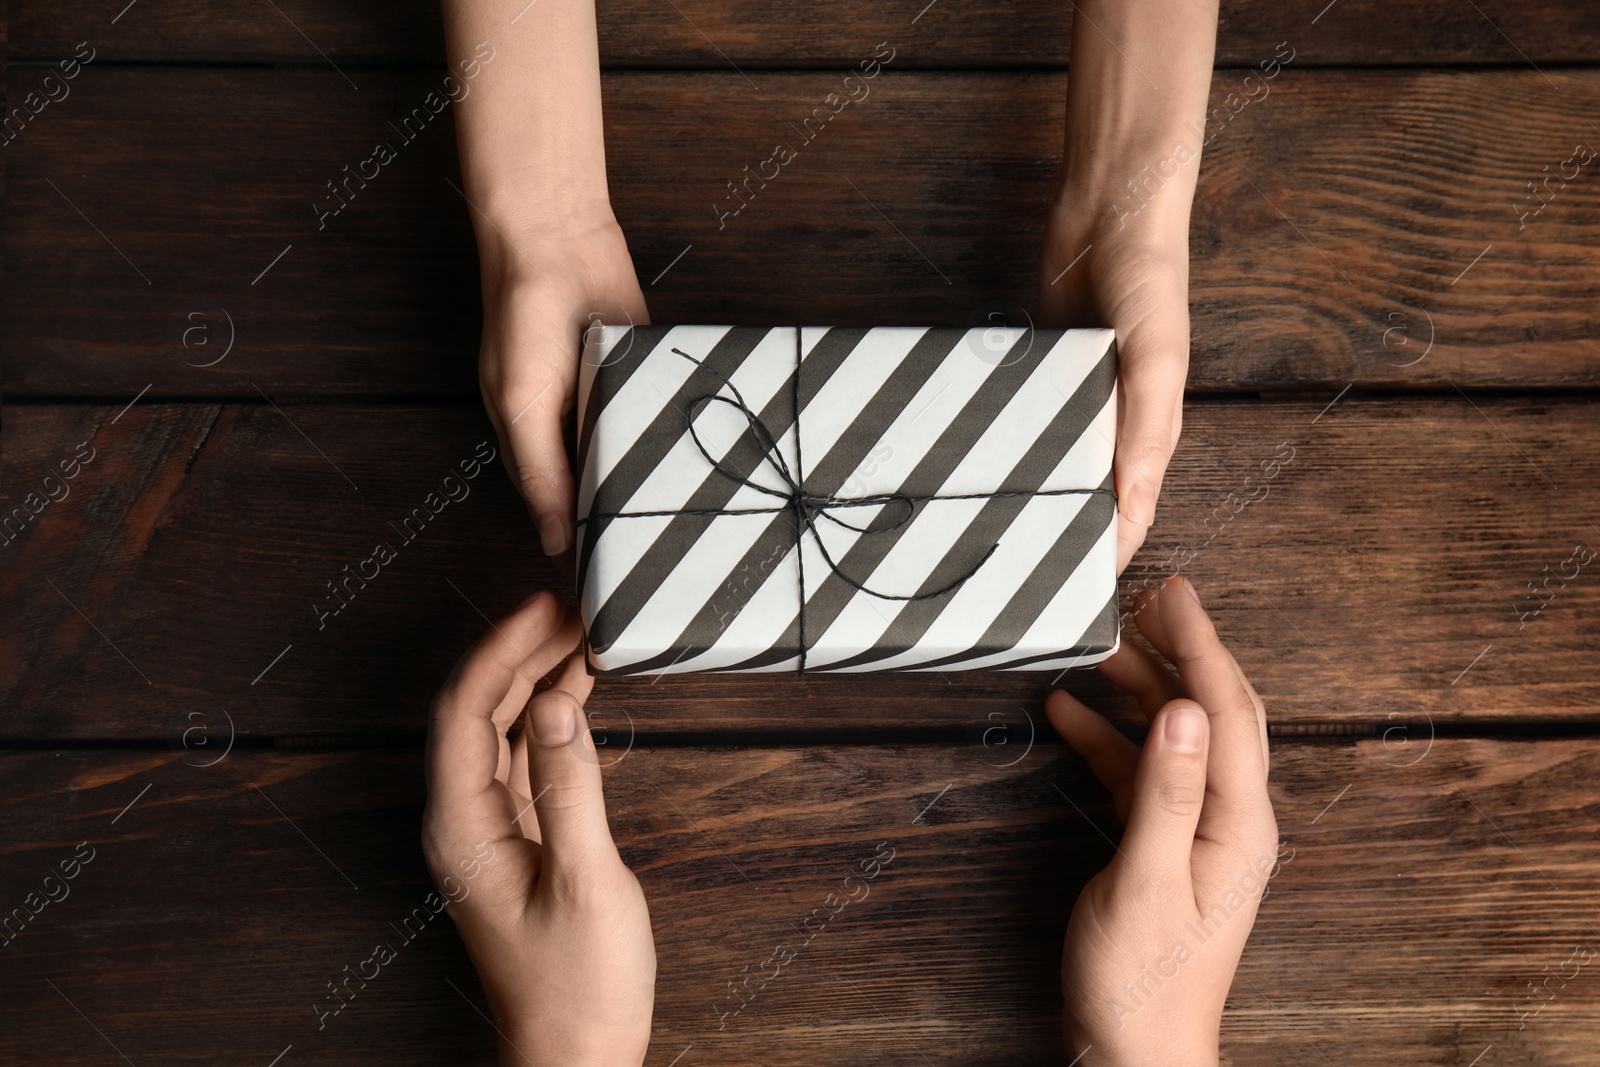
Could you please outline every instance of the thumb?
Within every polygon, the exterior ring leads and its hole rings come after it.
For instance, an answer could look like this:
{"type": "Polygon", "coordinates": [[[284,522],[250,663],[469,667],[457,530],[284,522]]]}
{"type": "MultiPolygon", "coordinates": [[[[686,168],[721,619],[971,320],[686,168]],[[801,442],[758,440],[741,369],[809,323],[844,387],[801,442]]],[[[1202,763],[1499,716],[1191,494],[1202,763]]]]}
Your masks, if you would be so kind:
{"type": "Polygon", "coordinates": [[[1179,880],[1186,885],[1191,881],[1190,857],[1206,791],[1206,766],[1210,724],[1204,710],[1192,700],[1173,700],[1157,714],[1145,744],[1136,776],[1125,834],[1120,848],[1136,871],[1161,882],[1179,880]]]}
{"type": "Polygon", "coordinates": [[[552,384],[547,384],[513,414],[505,428],[516,481],[535,516],[543,550],[548,555],[559,555],[571,547],[573,540],[574,484],[562,432],[561,400],[552,384]]]}
{"type": "Polygon", "coordinates": [[[599,763],[583,706],[572,694],[555,687],[536,697],[529,706],[527,730],[531,733],[527,746],[528,776],[540,834],[549,861],[557,865],[615,851],[606,816],[599,763]]]}
{"type": "Polygon", "coordinates": [[[1116,330],[1119,362],[1119,424],[1115,468],[1123,540],[1143,541],[1143,531],[1153,524],[1162,483],[1181,431],[1183,391],[1187,374],[1189,339],[1186,284],[1180,271],[1155,271],[1146,298],[1152,309],[1132,322],[1121,322],[1114,315],[1111,324],[1116,330]]]}

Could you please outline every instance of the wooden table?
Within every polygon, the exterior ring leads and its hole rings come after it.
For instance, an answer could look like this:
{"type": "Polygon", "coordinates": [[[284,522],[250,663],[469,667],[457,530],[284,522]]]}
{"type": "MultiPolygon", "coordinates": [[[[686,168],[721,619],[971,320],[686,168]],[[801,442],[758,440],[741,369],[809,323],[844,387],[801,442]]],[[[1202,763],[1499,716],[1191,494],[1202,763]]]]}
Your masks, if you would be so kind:
{"type": "MultiPolygon", "coordinates": [[[[444,77],[434,3],[18,2],[10,5],[6,107],[25,101],[62,57],[94,56],[6,145],[4,512],[26,511],[5,534],[0,908],[21,907],[60,861],[92,853],[75,880],[0,948],[0,1062],[50,1064],[484,1062],[494,1046],[476,977],[448,924],[422,931],[349,1009],[319,1029],[314,1004],[429,891],[418,845],[424,707],[460,650],[533,588],[559,586],[498,467],[322,631],[310,604],[490,431],[475,390],[478,281],[448,108],[321,229],[311,204],[444,77]]],[[[1272,715],[1274,797],[1290,860],[1274,883],[1229,1000],[1223,1047],[1237,1064],[1590,1064],[1600,1018],[1600,976],[1548,980],[1600,936],[1595,780],[1600,771],[1600,575],[1574,562],[1599,543],[1600,162],[1573,169],[1574,145],[1600,146],[1600,19],[1591,2],[1242,1],[1224,5],[1214,104],[1285,42],[1295,57],[1206,149],[1193,224],[1191,395],[1159,522],[1124,581],[1130,592],[1181,557],[1272,715]],[[1228,494],[1286,445],[1292,453],[1267,495],[1234,514],[1228,494]]],[[[1042,723],[1043,677],[683,678],[600,683],[593,697],[615,759],[606,783],[617,841],[649,894],[661,963],[652,1064],[1059,1063],[1057,955],[1074,893],[1110,856],[1115,817],[1085,768],[1042,723]],[[757,1001],[719,1027],[716,1003],[883,841],[896,855],[868,898],[837,918],[757,1001]]],[[[1068,5],[606,0],[600,11],[612,193],[656,322],[968,324],[994,299],[1031,304],[1045,198],[1061,145],[1068,5]],[[713,208],[733,179],[882,41],[896,54],[871,91],[720,231],[713,208]]],[[[1089,676],[1068,684],[1136,726],[1131,710],[1089,676]]]]}

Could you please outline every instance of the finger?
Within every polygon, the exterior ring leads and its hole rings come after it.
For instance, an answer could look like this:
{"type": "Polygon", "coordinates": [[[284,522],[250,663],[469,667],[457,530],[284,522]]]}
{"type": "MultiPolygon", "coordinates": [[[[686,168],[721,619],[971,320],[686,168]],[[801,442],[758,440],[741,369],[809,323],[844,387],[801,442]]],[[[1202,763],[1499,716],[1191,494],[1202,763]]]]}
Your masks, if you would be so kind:
{"type": "Polygon", "coordinates": [[[498,624],[464,655],[433,704],[426,761],[430,802],[448,805],[469,803],[495,783],[501,767],[501,748],[504,731],[517,714],[506,709],[519,706],[536,681],[575,647],[580,632],[577,620],[568,618],[558,598],[550,593],[539,593],[525,602],[510,616],[498,624]]]}
{"type": "Polygon", "coordinates": [[[516,809],[514,817],[519,830],[525,838],[537,842],[541,839],[529,784],[529,739],[531,735],[529,724],[525,721],[511,750],[510,769],[508,785],[515,799],[516,809]]]}
{"type": "Polygon", "coordinates": [[[1118,551],[1117,574],[1121,575],[1145,540],[1149,527],[1132,521],[1119,512],[1117,519],[1117,529],[1118,551]]]}
{"type": "Polygon", "coordinates": [[[506,304],[487,317],[479,374],[482,393],[502,446],[504,465],[534,518],[546,555],[560,555],[571,543],[574,484],[562,436],[562,418],[575,393],[579,343],[583,323],[581,309],[552,312],[548,302],[526,292],[500,298],[506,304]]]}
{"type": "Polygon", "coordinates": [[[562,304],[556,310],[542,304],[516,313],[492,350],[494,358],[484,360],[482,377],[486,406],[500,417],[495,422],[507,451],[507,466],[536,521],[545,555],[560,556],[574,547],[575,482],[563,435],[563,420],[576,401],[579,364],[586,330],[603,322],[645,324],[650,320],[638,283],[629,270],[620,290],[587,306],[562,304]]]}
{"type": "Polygon", "coordinates": [[[1046,712],[1051,724],[1068,744],[1085,758],[1097,779],[1111,792],[1119,820],[1126,824],[1133,782],[1139,759],[1139,749],[1106,719],[1063,691],[1056,690],[1046,700],[1046,712]]]}
{"type": "Polygon", "coordinates": [[[593,684],[581,661],[574,659],[563,671],[553,688],[535,697],[529,707],[528,782],[547,859],[553,869],[584,863],[598,857],[616,855],[606,818],[599,761],[583,706],[593,684]]]}
{"type": "Polygon", "coordinates": [[[1208,824],[1214,813],[1218,827],[1235,827],[1258,811],[1266,800],[1266,770],[1260,738],[1261,724],[1256,707],[1237,667],[1222,644],[1188,580],[1178,576],[1164,585],[1158,608],[1163,626],[1172,643],[1173,661],[1188,693],[1208,711],[1212,733],[1207,783],[1214,803],[1208,806],[1208,824]]]}
{"type": "MultiPolygon", "coordinates": [[[[577,623],[567,620],[559,600],[549,593],[533,596],[465,653],[433,704],[425,763],[429,795],[423,821],[423,847],[430,871],[438,878],[450,874],[460,857],[484,844],[513,843],[521,837],[514,827],[514,800],[504,783],[510,761],[503,730],[515,713],[505,714],[500,709],[512,701],[525,698],[534,678],[548,670],[577,643],[577,623]]],[[[516,877],[526,879],[530,872],[517,866],[516,877]]]]}
{"type": "Polygon", "coordinates": [[[1127,326],[1114,315],[1112,324],[1117,332],[1119,354],[1120,414],[1114,471],[1121,517],[1134,525],[1147,528],[1153,524],[1161,485],[1181,428],[1181,408],[1188,361],[1189,334],[1186,288],[1174,280],[1152,287],[1139,316],[1127,326]]]}
{"type": "Polygon", "coordinates": [[[1190,700],[1177,700],[1164,707],[1153,722],[1136,772],[1127,826],[1119,849],[1134,871],[1168,885],[1183,885],[1192,893],[1190,862],[1197,828],[1207,796],[1207,750],[1211,742],[1206,710],[1190,700]]]}
{"type": "Polygon", "coordinates": [[[511,389],[506,395],[501,414],[508,416],[505,430],[515,481],[535,517],[544,554],[554,556],[565,552],[572,546],[575,505],[575,485],[562,433],[562,419],[567,393],[552,379],[535,388],[511,389]]]}
{"type": "Polygon", "coordinates": [[[1133,695],[1146,717],[1153,720],[1164,705],[1171,701],[1187,695],[1177,677],[1149,651],[1130,641],[1123,641],[1113,655],[1097,664],[1099,671],[1115,685],[1133,695]]]}
{"type": "Polygon", "coordinates": [[[1157,652],[1171,663],[1174,658],[1173,646],[1162,621],[1160,609],[1161,603],[1161,594],[1170,583],[1170,579],[1156,590],[1143,590],[1136,596],[1132,613],[1136,627],[1157,652]]]}
{"type": "Polygon", "coordinates": [[[511,686],[491,717],[500,734],[499,755],[496,777],[503,786],[510,781],[513,749],[507,739],[509,728],[523,715],[528,700],[539,679],[545,676],[571,654],[581,634],[581,622],[576,616],[569,613],[557,633],[549,639],[515,671],[511,686]]]}
{"type": "Polygon", "coordinates": [[[1253,706],[1258,725],[1258,733],[1262,755],[1264,776],[1270,776],[1270,747],[1264,703],[1231,652],[1223,646],[1232,662],[1240,683],[1247,693],[1253,706]]]}

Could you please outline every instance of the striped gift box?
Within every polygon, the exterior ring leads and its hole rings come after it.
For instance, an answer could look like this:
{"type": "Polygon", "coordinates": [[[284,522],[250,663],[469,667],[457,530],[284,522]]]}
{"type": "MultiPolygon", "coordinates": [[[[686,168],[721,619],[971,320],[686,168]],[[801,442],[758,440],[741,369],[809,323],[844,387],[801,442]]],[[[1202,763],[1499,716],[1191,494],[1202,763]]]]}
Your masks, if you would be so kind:
{"type": "Polygon", "coordinates": [[[1115,345],[1111,330],[597,326],[586,335],[580,385],[578,562],[582,609],[595,670],[616,674],[730,671],[1059,670],[1100,661],[1118,646],[1115,497],[1111,475],[1116,428],[1115,345]]]}

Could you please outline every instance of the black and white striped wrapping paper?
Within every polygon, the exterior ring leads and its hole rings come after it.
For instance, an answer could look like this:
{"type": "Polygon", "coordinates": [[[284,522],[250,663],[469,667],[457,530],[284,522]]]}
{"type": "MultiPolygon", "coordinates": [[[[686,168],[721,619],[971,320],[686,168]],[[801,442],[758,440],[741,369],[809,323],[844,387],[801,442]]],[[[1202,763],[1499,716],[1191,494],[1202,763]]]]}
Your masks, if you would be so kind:
{"type": "Polygon", "coordinates": [[[781,328],[604,326],[587,334],[580,383],[578,554],[582,611],[595,669],[616,674],[725,671],[1058,670],[1098,662],[1117,648],[1116,510],[1111,473],[1116,432],[1115,345],[1111,330],[800,328],[781,328]],[[813,510],[796,510],[782,469],[797,474],[813,510]],[[733,401],[736,395],[759,424],[753,424],[733,401]],[[850,504],[896,494],[902,499],[850,504]]]}

